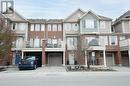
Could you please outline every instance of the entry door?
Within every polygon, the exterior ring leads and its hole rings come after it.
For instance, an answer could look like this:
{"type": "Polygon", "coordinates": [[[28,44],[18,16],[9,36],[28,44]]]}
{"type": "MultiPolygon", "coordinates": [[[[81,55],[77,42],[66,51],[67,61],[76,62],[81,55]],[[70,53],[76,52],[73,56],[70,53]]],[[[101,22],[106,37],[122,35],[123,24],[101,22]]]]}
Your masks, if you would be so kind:
{"type": "Polygon", "coordinates": [[[48,59],[48,65],[51,66],[62,66],[62,54],[49,54],[48,59]]]}
{"type": "Polygon", "coordinates": [[[114,66],[114,54],[112,53],[107,53],[106,56],[106,62],[107,66],[114,66]]]}

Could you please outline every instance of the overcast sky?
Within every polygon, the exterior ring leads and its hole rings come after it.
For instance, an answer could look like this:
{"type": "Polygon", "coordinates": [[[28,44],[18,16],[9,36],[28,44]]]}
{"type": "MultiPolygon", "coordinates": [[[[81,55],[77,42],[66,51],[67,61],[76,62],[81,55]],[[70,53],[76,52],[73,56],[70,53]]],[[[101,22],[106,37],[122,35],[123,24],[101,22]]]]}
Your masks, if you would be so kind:
{"type": "Polygon", "coordinates": [[[14,0],[15,2],[15,10],[25,17],[26,18],[38,18],[49,19],[53,19],[58,18],[56,19],[65,18],[68,16],[77,9],[80,8],[86,11],[90,9],[96,13],[97,14],[98,14],[115,19],[125,12],[129,10],[130,10],[130,0],[14,0]]]}

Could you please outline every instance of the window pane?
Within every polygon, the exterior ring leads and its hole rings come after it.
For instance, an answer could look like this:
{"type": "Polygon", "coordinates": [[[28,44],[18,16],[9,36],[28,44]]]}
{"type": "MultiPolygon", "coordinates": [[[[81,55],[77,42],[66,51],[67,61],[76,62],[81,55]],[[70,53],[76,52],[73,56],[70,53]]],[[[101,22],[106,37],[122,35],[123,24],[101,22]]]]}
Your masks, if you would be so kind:
{"type": "Polygon", "coordinates": [[[52,39],[48,38],[47,43],[51,44],[51,40],[52,39]]]}
{"type": "Polygon", "coordinates": [[[58,31],[62,31],[62,27],[59,23],[58,27],[58,31]]]}
{"type": "Polygon", "coordinates": [[[48,24],[48,31],[51,31],[51,26],[52,25],[48,24]]]}
{"type": "Polygon", "coordinates": [[[34,24],[31,24],[31,28],[30,31],[34,31],[34,24]]]}
{"type": "Polygon", "coordinates": [[[45,31],[45,25],[43,23],[41,26],[41,31],[45,31]]]}
{"type": "Polygon", "coordinates": [[[117,45],[117,36],[111,36],[109,37],[110,39],[110,45],[117,45]]]}
{"type": "Polygon", "coordinates": [[[19,29],[23,31],[26,29],[26,24],[22,23],[19,23],[19,29]]]}
{"type": "Polygon", "coordinates": [[[55,25],[57,24],[53,25],[53,31],[57,31],[57,25],[55,25]]]}
{"type": "Polygon", "coordinates": [[[71,50],[72,49],[77,49],[77,38],[75,37],[69,37],[71,38],[67,38],[67,48],[71,50]]]}
{"type": "Polygon", "coordinates": [[[39,49],[40,45],[40,41],[37,37],[34,41],[34,47],[38,47],[39,49]]]}
{"type": "Polygon", "coordinates": [[[72,23],[72,28],[74,31],[78,31],[78,24],[74,23],[73,25],[72,23]]]}
{"type": "Polygon", "coordinates": [[[40,24],[35,24],[35,31],[40,31],[40,24]]]}
{"type": "Polygon", "coordinates": [[[30,42],[30,46],[33,47],[33,39],[31,37],[30,42]]]}
{"type": "Polygon", "coordinates": [[[94,28],[94,20],[86,20],[86,28],[94,28]]]}

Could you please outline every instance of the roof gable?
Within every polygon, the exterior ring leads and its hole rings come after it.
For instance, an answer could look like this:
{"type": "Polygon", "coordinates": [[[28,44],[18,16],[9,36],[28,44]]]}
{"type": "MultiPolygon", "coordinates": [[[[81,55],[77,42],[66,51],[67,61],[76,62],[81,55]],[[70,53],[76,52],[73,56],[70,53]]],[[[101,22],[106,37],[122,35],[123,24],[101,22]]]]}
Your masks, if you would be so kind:
{"type": "Polygon", "coordinates": [[[78,9],[75,11],[63,21],[66,22],[77,22],[80,17],[86,13],[82,10],[80,9],[78,9]]]}
{"type": "Polygon", "coordinates": [[[100,19],[100,17],[90,10],[85,13],[85,14],[80,17],[80,19],[81,19],[88,15],[89,14],[90,14],[94,16],[98,19],[100,19]]]}
{"type": "MultiPolygon", "coordinates": [[[[14,11],[13,14],[3,14],[5,17],[12,21],[19,22],[27,22],[27,20],[17,12],[13,10],[14,11]]],[[[10,10],[12,10],[11,8],[10,10]]]]}

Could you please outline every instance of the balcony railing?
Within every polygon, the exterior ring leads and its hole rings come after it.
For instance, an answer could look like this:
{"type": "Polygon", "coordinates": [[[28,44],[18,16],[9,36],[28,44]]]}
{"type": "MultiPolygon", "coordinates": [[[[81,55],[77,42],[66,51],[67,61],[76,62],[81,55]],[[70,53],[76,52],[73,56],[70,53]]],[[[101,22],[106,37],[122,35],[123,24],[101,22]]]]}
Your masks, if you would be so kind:
{"type": "Polygon", "coordinates": [[[124,39],[126,40],[121,40],[119,43],[120,47],[130,46],[130,39],[124,39]]]}
{"type": "Polygon", "coordinates": [[[60,44],[48,44],[47,43],[46,48],[61,48],[63,46],[60,44]]]}

